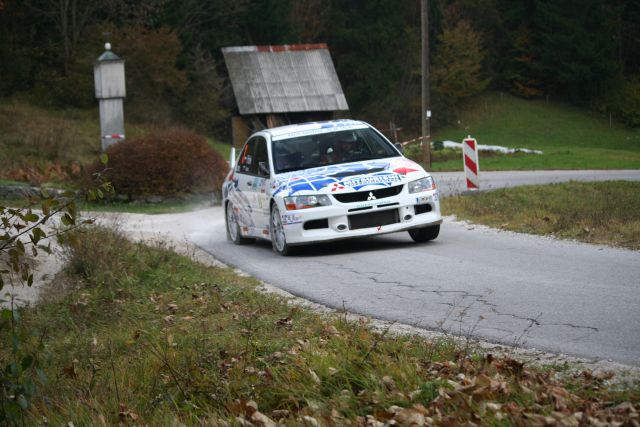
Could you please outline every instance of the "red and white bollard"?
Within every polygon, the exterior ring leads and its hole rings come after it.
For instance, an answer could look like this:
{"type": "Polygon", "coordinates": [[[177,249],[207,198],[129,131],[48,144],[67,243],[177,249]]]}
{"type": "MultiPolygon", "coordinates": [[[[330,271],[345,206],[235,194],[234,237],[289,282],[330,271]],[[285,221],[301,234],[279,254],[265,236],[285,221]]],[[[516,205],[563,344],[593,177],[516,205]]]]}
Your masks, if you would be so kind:
{"type": "Polygon", "coordinates": [[[463,145],[462,150],[465,175],[466,176],[467,190],[479,190],[479,163],[477,141],[469,136],[463,140],[463,145]]]}

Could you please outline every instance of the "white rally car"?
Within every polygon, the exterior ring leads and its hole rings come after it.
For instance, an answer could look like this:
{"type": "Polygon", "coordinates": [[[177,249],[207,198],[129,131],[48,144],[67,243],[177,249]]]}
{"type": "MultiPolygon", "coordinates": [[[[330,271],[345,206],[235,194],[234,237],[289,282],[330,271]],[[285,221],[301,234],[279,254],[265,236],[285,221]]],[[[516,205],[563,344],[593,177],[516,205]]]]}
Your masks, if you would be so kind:
{"type": "Polygon", "coordinates": [[[432,177],[419,165],[403,156],[398,149],[378,131],[367,123],[350,120],[337,120],[271,128],[253,134],[243,147],[225,180],[222,190],[228,238],[238,245],[256,238],[271,240],[274,251],[282,255],[290,254],[293,246],[402,231],[408,231],[414,241],[423,242],[436,239],[442,220],[436,185],[432,177]]]}

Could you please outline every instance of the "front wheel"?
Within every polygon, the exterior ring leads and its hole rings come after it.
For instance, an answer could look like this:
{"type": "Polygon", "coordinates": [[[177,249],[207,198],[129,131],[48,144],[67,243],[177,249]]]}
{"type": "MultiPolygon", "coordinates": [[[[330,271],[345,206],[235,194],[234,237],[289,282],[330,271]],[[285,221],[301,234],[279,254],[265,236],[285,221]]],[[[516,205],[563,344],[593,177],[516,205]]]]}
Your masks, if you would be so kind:
{"type": "Polygon", "coordinates": [[[417,243],[421,243],[433,240],[437,238],[439,234],[440,228],[440,224],[436,225],[426,227],[408,230],[410,237],[417,243]]]}
{"type": "Polygon", "coordinates": [[[246,238],[241,235],[240,228],[235,211],[234,210],[232,202],[228,202],[226,206],[226,215],[225,213],[227,238],[232,241],[236,244],[245,244],[251,242],[251,239],[246,238]]]}
{"type": "Polygon", "coordinates": [[[291,255],[294,251],[292,247],[287,244],[286,237],[277,205],[274,203],[271,208],[270,225],[272,248],[275,252],[283,256],[291,255]]]}

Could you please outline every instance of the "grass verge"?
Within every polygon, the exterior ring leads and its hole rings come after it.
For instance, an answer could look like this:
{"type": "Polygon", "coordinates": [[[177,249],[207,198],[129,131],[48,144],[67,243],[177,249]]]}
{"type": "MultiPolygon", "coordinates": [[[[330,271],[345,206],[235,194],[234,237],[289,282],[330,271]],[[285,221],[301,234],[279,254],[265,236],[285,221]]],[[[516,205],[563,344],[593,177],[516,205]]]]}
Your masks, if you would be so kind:
{"type": "MultiPolygon", "coordinates": [[[[88,425],[134,424],[141,425],[235,425],[276,426],[274,420],[285,425],[383,425],[392,421],[398,425],[509,425],[596,422],[631,422],[638,410],[640,389],[608,390],[600,376],[583,373],[558,382],[554,370],[534,370],[514,360],[473,353],[447,339],[436,341],[373,332],[366,321],[352,322],[341,316],[327,318],[288,304],[282,298],[257,292],[254,279],[238,277],[231,270],[204,267],[163,247],[151,248],[129,242],[111,232],[99,230],[76,235],[71,241],[68,272],[58,293],[50,292],[37,307],[22,312],[22,325],[29,333],[23,348],[41,345],[46,350],[38,356],[48,378],[27,410],[27,424],[88,425]]],[[[6,329],[0,328],[0,337],[6,343],[6,329]]],[[[0,355],[7,357],[5,346],[0,355]]]]}
{"type": "MultiPolygon", "coordinates": [[[[547,103],[543,100],[527,101],[507,94],[486,93],[461,114],[459,124],[437,131],[433,140],[451,140],[459,142],[469,134],[476,138],[480,144],[505,146],[513,148],[541,149],[545,154],[486,155],[480,152],[480,170],[573,169],[640,169],[640,129],[631,129],[616,123],[609,124],[608,118],[585,110],[554,102],[547,103]]],[[[433,171],[454,170],[463,170],[461,157],[439,161],[436,155],[433,171]]]]}
{"type": "Polygon", "coordinates": [[[640,249],[640,182],[611,181],[590,183],[573,182],[540,186],[525,186],[479,193],[474,195],[443,198],[442,204],[443,214],[454,214],[459,218],[512,231],[544,235],[551,235],[562,238],[575,239],[586,242],[613,245],[636,250],[640,249]]]}
{"type": "MultiPolygon", "coordinates": [[[[82,201],[78,202],[78,208],[83,211],[96,212],[112,212],[133,213],[148,214],[152,215],[159,214],[166,214],[187,212],[195,210],[202,209],[212,206],[212,201],[210,197],[203,197],[185,201],[165,201],[157,203],[135,202],[127,202],[93,203],[89,203],[82,201]]],[[[0,199],[0,206],[13,207],[29,206],[29,199],[0,199]]]]}

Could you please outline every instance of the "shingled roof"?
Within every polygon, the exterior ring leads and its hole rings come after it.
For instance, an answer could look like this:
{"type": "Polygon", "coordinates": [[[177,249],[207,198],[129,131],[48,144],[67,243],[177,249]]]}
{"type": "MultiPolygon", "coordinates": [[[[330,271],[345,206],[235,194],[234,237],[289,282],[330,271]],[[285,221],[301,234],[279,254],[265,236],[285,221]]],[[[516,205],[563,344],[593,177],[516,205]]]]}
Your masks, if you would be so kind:
{"type": "Polygon", "coordinates": [[[222,49],[240,114],[244,115],[277,113],[335,111],[348,110],[348,106],[326,44],[296,44],[298,45],[226,47],[222,49]]]}

